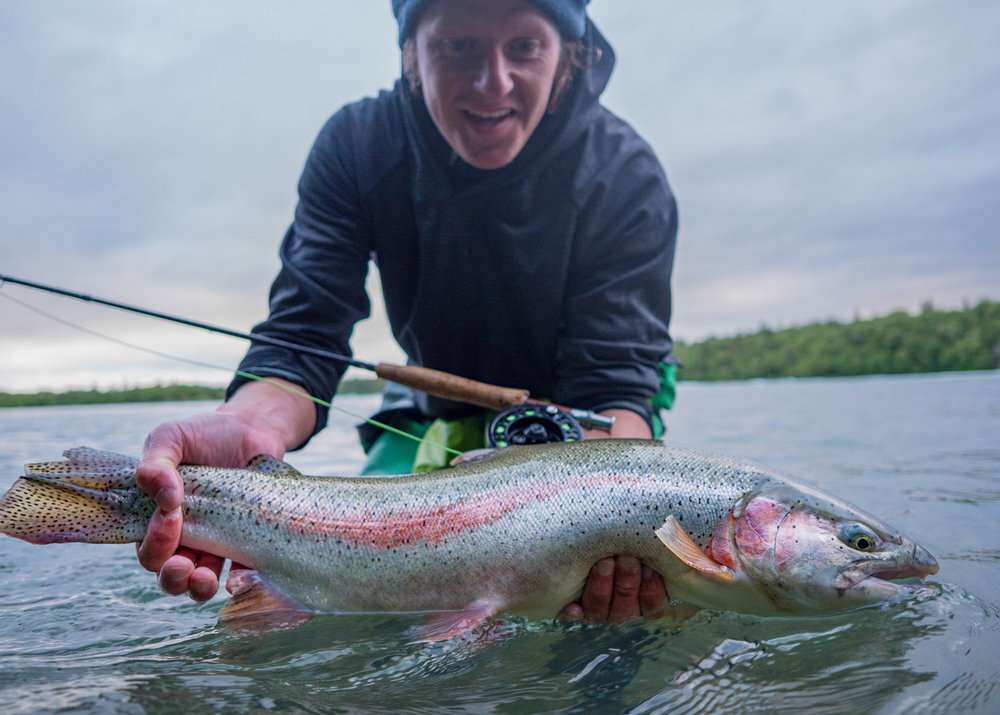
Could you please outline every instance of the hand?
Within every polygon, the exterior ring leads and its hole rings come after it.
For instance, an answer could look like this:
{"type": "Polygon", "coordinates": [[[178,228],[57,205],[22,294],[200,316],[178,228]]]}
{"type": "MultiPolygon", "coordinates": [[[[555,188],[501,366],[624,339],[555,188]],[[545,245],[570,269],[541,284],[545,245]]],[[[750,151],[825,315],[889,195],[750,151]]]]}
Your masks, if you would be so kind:
{"type": "Polygon", "coordinates": [[[596,429],[584,430],[584,439],[626,438],[652,439],[652,432],[644,417],[627,409],[609,409],[600,413],[605,416],[613,416],[615,420],[611,433],[596,429]]]}
{"type": "Polygon", "coordinates": [[[138,487],[155,500],[158,508],[153,514],[143,541],[137,548],[139,563],[148,570],[158,572],[160,587],[169,594],[178,595],[187,592],[196,601],[206,601],[215,594],[224,560],[217,556],[179,546],[182,523],[181,505],[184,497],[183,483],[176,469],[182,463],[229,467],[242,467],[257,454],[268,454],[280,460],[285,450],[285,443],[279,434],[238,414],[213,412],[161,425],[152,431],[146,440],[142,459],[137,470],[138,487]]]}
{"type": "Polygon", "coordinates": [[[593,623],[619,623],[640,617],[655,619],[665,616],[667,595],[662,577],[633,556],[621,555],[602,559],[592,568],[584,587],[580,601],[569,604],[560,612],[559,618],[565,622],[585,621],[593,623]]]}

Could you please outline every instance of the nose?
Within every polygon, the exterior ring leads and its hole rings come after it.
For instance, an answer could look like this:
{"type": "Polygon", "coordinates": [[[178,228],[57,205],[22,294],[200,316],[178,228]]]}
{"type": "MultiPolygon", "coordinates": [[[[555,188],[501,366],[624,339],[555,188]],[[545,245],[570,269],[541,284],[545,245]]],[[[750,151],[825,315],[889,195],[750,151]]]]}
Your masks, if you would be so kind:
{"type": "Polygon", "coordinates": [[[513,81],[511,69],[502,49],[497,47],[484,54],[481,65],[477,70],[474,79],[474,87],[476,91],[491,99],[499,99],[508,95],[513,90],[513,81]]]}

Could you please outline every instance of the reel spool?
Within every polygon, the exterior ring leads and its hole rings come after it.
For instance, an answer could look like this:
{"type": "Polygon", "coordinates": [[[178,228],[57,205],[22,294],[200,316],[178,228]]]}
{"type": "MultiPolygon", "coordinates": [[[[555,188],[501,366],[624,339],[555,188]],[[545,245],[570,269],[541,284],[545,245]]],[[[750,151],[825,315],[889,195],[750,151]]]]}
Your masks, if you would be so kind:
{"type": "Polygon", "coordinates": [[[498,448],[556,442],[575,442],[583,439],[583,430],[579,421],[570,414],[551,405],[544,406],[527,404],[514,406],[501,411],[491,420],[486,429],[486,441],[489,446],[498,448]]]}

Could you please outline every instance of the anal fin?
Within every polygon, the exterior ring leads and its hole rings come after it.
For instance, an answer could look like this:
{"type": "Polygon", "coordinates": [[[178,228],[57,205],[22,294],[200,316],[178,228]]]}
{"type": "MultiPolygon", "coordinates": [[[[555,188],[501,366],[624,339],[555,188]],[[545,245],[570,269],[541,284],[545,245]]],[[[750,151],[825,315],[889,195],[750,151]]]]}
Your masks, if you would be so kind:
{"type": "Polygon", "coordinates": [[[498,613],[502,606],[498,601],[490,599],[482,599],[461,610],[436,613],[422,626],[418,630],[418,641],[433,642],[446,641],[466,635],[474,631],[490,618],[498,613]]]}
{"type": "Polygon", "coordinates": [[[656,536],[678,559],[691,568],[708,578],[723,583],[731,582],[734,578],[733,570],[713,560],[695,543],[686,531],[675,518],[672,514],[666,520],[662,526],[655,531],[656,536]]]}
{"type": "Polygon", "coordinates": [[[297,602],[283,593],[271,584],[254,569],[232,569],[225,586],[232,596],[220,613],[219,620],[222,624],[255,630],[271,630],[294,627],[309,620],[313,614],[305,609],[297,602]]]}

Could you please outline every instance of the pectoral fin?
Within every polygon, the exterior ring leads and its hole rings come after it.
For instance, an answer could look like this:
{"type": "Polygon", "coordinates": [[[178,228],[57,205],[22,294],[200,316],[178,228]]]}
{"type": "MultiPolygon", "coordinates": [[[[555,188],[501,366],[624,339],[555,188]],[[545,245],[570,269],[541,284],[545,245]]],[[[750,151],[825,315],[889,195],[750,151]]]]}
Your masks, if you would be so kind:
{"type": "Polygon", "coordinates": [[[418,631],[418,641],[436,642],[450,640],[472,632],[501,610],[501,604],[494,600],[484,599],[475,602],[463,610],[442,612],[434,614],[418,631]]]}
{"type": "Polygon", "coordinates": [[[272,585],[256,571],[252,569],[231,569],[226,587],[233,595],[220,612],[219,623],[257,630],[270,630],[296,626],[310,619],[313,614],[305,609],[297,602],[284,594],[272,585]]]}
{"type": "Polygon", "coordinates": [[[734,577],[733,573],[729,568],[714,561],[698,546],[675,518],[671,514],[660,528],[655,531],[656,536],[678,559],[691,568],[708,578],[723,583],[731,582],[734,577]]]}

